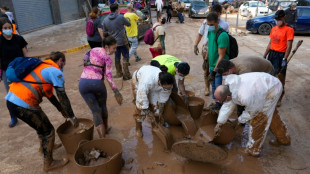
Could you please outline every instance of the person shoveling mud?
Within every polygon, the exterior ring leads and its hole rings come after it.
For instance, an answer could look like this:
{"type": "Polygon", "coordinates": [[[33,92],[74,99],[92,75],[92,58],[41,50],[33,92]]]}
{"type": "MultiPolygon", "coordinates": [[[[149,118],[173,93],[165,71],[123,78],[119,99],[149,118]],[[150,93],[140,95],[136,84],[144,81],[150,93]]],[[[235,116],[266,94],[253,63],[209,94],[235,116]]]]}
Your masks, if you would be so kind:
{"type": "Polygon", "coordinates": [[[78,163],[81,165],[86,166],[96,166],[101,165],[110,160],[110,157],[104,151],[93,148],[91,151],[86,151],[84,152],[82,157],[78,159],[78,163]]]}
{"type": "Polygon", "coordinates": [[[163,142],[166,148],[169,149],[172,143],[172,138],[170,134],[168,129],[162,126],[162,116],[165,104],[169,98],[174,81],[174,77],[166,71],[169,70],[164,66],[161,67],[161,69],[153,66],[143,66],[133,73],[132,82],[132,91],[136,107],[134,115],[135,120],[136,124],[136,137],[143,137],[142,128],[142,123],[146,116],[151,116],[153,130],[159,137],[163,142]]]}
{"type": "Polygon", "coordinates": [[[226,123],[229,117],[235,109],[237,105],[245,106],[245,109],[238,119],[239,123],[244,123],[249,122],[249,140],[246,147],[246,152],[253,156],[259,156],[263,144],[268,131],[269,127],[279,143],[283,145],[290,145],[290,137],[287,133],[287,129],[285,125],[279,117],[274,117],[278,119],[273,119],[275,109],[282,92],[282,84],[277,78],[269,74],[260,72],[256,72],[254,73],[248,73],[241,75],[231,75],[227,76],[225,83],[217,88],[215,92],[215,96],[217,100],[224,103],[220,110],[215,129],[214,130],[216,136],[221,132],[221,128],[224,123],[226,123]],[[271,124],[272,120],[274,124],[271,124]]]}

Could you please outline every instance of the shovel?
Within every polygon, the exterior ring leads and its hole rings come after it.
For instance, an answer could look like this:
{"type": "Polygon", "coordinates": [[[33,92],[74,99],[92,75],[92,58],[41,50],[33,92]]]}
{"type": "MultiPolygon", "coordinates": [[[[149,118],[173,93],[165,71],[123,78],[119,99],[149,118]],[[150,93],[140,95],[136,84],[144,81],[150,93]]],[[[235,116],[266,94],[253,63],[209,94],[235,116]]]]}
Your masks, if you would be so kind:
{"type": "MultiPolygon", "coordinates": [[[[291,59],[294,55],[303,42],[303,40],[299,40],[296,46],[292,52],[292,53],[287,60],[287,64],[289,63],[291,59]]],[[[281,72],[285,69],[283,67],[280,72],[276,75],[283,85],[284,87],[285,81],[285,74],[284,74],[281,72]]]]}
{"type": "Polygon", "coordinates": [[[171,93],[170,97],[174,102],[176,106],[178,106],[175,111],[176,113],[177,118],[182,124],[182,126],[184,130],[187,137],[192,137],[196,134],[197,130],[197,128],[195,122],[191,116],[189,111],[185,103],[182,98],[178,95],[174,93],[171,93]]]}
{"type": "Polygon", "coordinates": [[[155,117],[152,112],[149,116],[151,120],[153,127],[152,131],[158,136],[163,143],[166,149],[169,150],[170,150],[173,143],[174,142],[173,139],[172,135],[170,133],[169,129],[165,127],[159,123],[155,120],[155,117]]]}

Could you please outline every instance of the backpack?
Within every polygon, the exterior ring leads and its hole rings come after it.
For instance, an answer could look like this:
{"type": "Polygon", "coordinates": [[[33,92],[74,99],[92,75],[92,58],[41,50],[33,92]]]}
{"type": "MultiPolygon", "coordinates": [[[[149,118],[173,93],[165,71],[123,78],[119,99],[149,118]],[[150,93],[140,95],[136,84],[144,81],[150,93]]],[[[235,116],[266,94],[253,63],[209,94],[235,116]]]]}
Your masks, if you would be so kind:
{"type": "Polygon", "coordinates": [[[154,41],[154,32],[159,25],[158,25],[153,28],[149,28],[145,33],[144,38],[144,42],[149,45],[153,45],[159,37],[157,37],[154,41]]]}
{"type": "MultiPolygon", "coordinates": [[[[233,59],[237,57],[239,52],[238,49],[238,45],[236,39],[228,33],[227,33],[229,37],[230,49],[230,51],[228,57],[229,55],[229,59],[233,59]]],[[[216,36],[216,44],[218,39],[219,35],[223,32],[227,32],[223,29],[221,28],[217,31],[216,36]]]]}
{"type": "Polygon", "coordinates": [[[90,60],[90,51],[92,50],[89,50],[84,56],[83,60],[84,64],[84,68],[86,66],[96,66],[94,67],[102,68],[104,71],[105,66],[96,65],[91,63],[90,60]]]}
{"type": "Polygon", "coordinates": [[[88,21],[86,27],[86,34],[89,36],[93,36],[95,32],[94,25],[94,20],[93,20],[90,18],[88,18],[88,21]]]}
{"type": "Polygon", "coordinates": [[[10,62],[6,71],[7,81],[10,82],[25,82],[37,84],[47,84],[49,83],[32,82],[23,80],[26,76],[32,72],[36,67],[42,63],[43,63],[40,59],[33,57],[17,57],[11,62],[10,62]]]}

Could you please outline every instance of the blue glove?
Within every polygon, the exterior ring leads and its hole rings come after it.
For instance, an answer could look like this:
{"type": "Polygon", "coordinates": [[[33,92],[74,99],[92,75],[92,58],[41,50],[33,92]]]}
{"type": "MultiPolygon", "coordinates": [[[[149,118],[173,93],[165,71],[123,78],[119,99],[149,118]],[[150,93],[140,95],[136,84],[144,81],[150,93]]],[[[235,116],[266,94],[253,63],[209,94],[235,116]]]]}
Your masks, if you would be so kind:
{"type": "Polygon", "coordinates": [[[288,66],[287,65],[287,59],[283,58],[281,66],[284,67],[288,66]]]}

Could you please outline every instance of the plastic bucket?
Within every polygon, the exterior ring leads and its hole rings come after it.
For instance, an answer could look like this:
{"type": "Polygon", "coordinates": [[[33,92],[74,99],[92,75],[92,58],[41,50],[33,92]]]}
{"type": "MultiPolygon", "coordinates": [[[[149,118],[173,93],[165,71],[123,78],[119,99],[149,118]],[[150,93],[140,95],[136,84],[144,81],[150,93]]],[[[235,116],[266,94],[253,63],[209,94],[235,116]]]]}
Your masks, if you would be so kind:
{"type": "Polygon", "coordinates": [[[197,97],[189,97],[188,100],[189,104],[188,109],[189,107],[189,111],[193,119],[197,119],[201,116],[205,101],[204,100],[204,99],[197,97]]]}
{"type": "Polygon", "coordinates": [[[82,118],[78,118],[79,126],[80,127],[74,128],[70,121],[67,121],[61,125],[57,128],[57,133],[68,154],[73,154],[76,150],[81,140],[92,140],[93,138],[94,124],[92,120],[82,118]]]}
{"type": "Polygon", "coordinates": [[[118,174],[120,171],[122,163],[122,146],[120,142],[116,140],[112,139],[96,139],[98,140],[94,140],[81,143],[76,151],[74,156],[75,162],[78,168],[78,173],[83,174],[103,173],[106,174],[118,174]],[[80,165],[78,161],[79,161],[79,159],[83,157],[83,153],[87,151],[91,151],[93,148],[104,151],[110,159],[105,162],[102,164],[95,166],[88,166],[80,165]]]}
{"type": "Polygon", "coordinates": [[[165,121],[172,125],[180,125],[181,123],[179,119],[177,118],[176,113],[176,105],[172,99],[171,98],[166,102],[163,114],[163,117],[165,121]]]}

